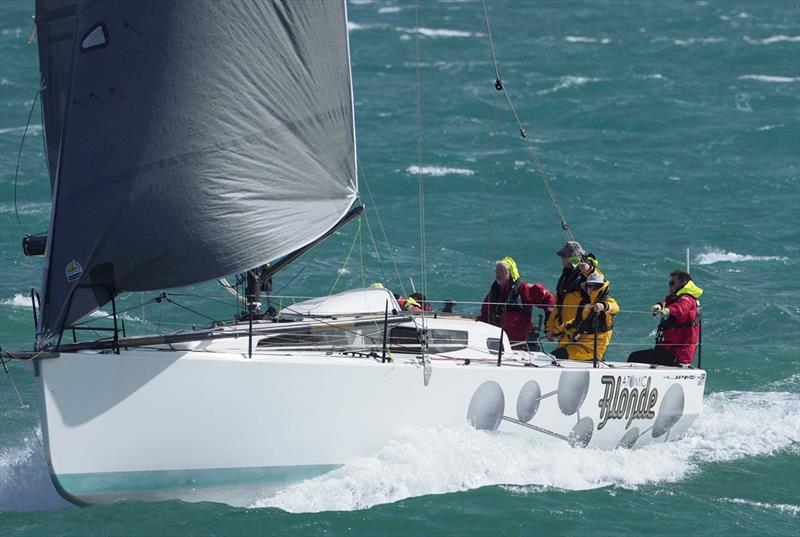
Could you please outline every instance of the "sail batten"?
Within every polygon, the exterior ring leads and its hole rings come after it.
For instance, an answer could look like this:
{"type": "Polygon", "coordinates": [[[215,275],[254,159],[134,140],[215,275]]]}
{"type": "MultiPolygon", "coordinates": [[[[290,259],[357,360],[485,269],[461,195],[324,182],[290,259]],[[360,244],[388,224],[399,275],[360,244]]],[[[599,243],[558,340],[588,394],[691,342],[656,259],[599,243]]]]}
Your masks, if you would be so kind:
{"type": "Polygon", "coordinates": [[[213,279],[283,257],[318,239],[341,220],[357,197],[353,106],[344,2],[323,0],[296,2],[290,0],[219,2],[212,0],[124,0],[113,2],[80,1],[75,22],[72,70],[55,190],[40,329],[44,340],[121,292],[168,288],[213,279]]]}

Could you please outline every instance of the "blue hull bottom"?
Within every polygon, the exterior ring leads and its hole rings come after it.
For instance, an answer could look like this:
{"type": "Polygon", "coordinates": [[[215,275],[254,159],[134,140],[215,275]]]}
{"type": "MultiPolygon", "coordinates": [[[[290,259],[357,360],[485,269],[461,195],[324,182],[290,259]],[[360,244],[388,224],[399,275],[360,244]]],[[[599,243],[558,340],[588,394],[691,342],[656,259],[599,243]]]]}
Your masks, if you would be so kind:
{"type": "Polygon", "coordinates": [[[340,465],[303,465],[276,467],[201,469],[121,472],[89,473],[52,475],[52,479],[60,493],[69,501],[79,504],[92,504],[126,500],[147,500],[154,501],[178,498],[187,501],[220,501],[234,505],[246,505],[263,498],[287,486],[325,473],[340,467],[340,465]]]}

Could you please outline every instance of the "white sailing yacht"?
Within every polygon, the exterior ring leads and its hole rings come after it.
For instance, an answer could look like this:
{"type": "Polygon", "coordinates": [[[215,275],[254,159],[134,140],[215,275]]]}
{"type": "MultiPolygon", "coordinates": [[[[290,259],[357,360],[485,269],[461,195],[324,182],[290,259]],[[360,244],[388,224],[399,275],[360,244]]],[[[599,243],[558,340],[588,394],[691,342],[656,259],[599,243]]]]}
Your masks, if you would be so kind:
{"type": "Polygon", "coordinates": [[[225,499],[228,491],[253,487],[263,492],[331,470],[383,446],[401,428],[409,426],[473,427],[595,448],[633,447],[678,438],[701,412],[705,371],[609,362],[559,361],[542,352],[513,351],[501,329],[459,315],[413,315],[402,310],[389,289],[357,289],[296,304],[272,316],[212,325],[200,330],[169,335],[123,337],[115,327],[110,338],[88,342],[63,340],[79,320],[109,302],[116,316],[115,296],[125,292],[157,290],[211,280],[264,265],[283,266],[358,213],[355,132],[345,1],[249,1],[173,0],[169,2],[37,0],[36,12],[53,201],[34,355],[46,455],[54,484],[65,497],[79,504],[126,499],[225,499]]]}

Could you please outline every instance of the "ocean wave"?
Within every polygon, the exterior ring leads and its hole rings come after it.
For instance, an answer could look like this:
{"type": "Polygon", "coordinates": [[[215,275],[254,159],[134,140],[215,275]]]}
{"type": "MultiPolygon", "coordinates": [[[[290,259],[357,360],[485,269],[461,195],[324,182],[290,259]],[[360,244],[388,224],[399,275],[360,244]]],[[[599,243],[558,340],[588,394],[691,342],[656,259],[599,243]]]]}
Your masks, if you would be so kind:
{"type": "Polygon", "coordinates": [[[368,29],[370,25],[356,23],[352,21],[347,21],[347,27],[348,31],[352,31],[368,29]]]}
{"type": "Polygon", "coordinates": [[[417,28],[408,28],[398,27],[396,30],[405,34],[414,34],[418,32],[421,36],[433,38],[470,37],[481,37],[485,34],[449,29],[437,29],[421,27],[417,28]]]}
{"type": "Polygon", "coordinates": [[[681,46],[689,46],[697,44],[712,44],[726,41],[724,38],[716,37],[706,37],[704,38],[697,38],[675,39],[673,41],[674,44],[681,46]]]}
{"type": "Polygon", "coordinates": [[[387,14],[401,12],[402,8],[398,6],[388,6],[386,7],[382,7],[378,9],[378,13],[381,14],[387,14]]]}
{"type": "Polygon", "coordinates": [[[407,173],[411,175],[415,175],[419,174],[432,176],[436,177],[448,175],[459,175],[470,176],[474,175],[474,171],[466,168],[457,168],[434,166],[425,166],[419,167],[415,165],[411,165],[406,170],[407,173]]]}
{"type": "Polygon", "coordinates": [[[597,44],[595,43],[603,44],[607,44],[611,43],[611,39],[607,38],[594,38],[582,36],[567,36],[563,39],[567,42],[572,43],[578,43],[597,44]]]}
{"type": "Polygon", "coordinates": [[[601,78],[577,76],[565,76],[561,77],[560,81],[555,87],[537,92],[538,95],[543,95],[574,87],[583,86],[592,82],[600,82],[608,79],[601,78]]]}
{"type": "Polygon", "coordinates": [[[781,76],[763,75],[750,74],[746,75],[738,76],[738,79],[743,80],[752,80],[771,83],[789,83],[796,82],[800,81],[800,77],[791,77],[781,76]]]}
{"type": "Polygon", "coordinates": [[[738,498],[722,498],[722,501],[726,501],[731,503],[748,505],[754,507],[766,510],[783,512],[784,513],[788,513],[794,516],[800,515],[800,506],[788,504],[773,504],[760,502],[738,498]]]}
{"type": "Polygon", "coordinates": [[[21,294],[15,294],[14,297],[10,298],[0,301],[0,305],[4,305],[9,306],[31,308],[31,300],[30,296],[25,296],[21,294]]]}
{"type": "MultiPolygon", "coordinates": [[[[0,135],[4,134],[15,133],[24,133],[26,130],[26,126],[20,126],[14,127],[0,128],[0,135]]],[[[42,133],[42,126],[39,124],[31,124],[27,128],[27,134],[32,135],[38,135],[42,133]]]]}
{"type": "MultiPolygon", "coordinates": [[[[35,214],[49,213],[51,208],[51,203],[17,203],[16,209],[13,203],[0,203],[0,214],[12,214],[16,211],[20,214],[26,214],[30,215],[35,214]]],[[[19,184],[23,184],[21,181],[19,184]]]]}
{"type": "Polygon", "coordinates": [[[786,449],[799,439],[796,425],[800,416],[800,395],[783,392],[722,392],[706,396],[703,412],[684,437],[674,442],[649,445],[639,449],[604,451],[571,447],[555,439],[524,437],[514,434],[477,431],[465,426],[458,430],[441,428],[409,429],[396,436],[390,443],[370,456],[356,459],[336,470],[279,491],[276,495],[256,501],[251,507],[275,507],[292,512],[313,512],[363,509],[416,496],[456,492],[500,484],[515,493],[532,494],[554,489],[583,490],[612,486],[634,489],[647,484],[678,481],[701,471],[703,463],[735,460],[745,457],[765,455],[786,449]]]}
{"type": "Polygon", "coordinates": [[[789,36],[781,34],[779,35],[772,36],[765,38],[752,38],[748,36],[743,36],[743,40],[750,44],[761,45],[767,45],[782,42],[800,42],[800,36],[789,36]]]}
{"type": "Polygon", "coordinates": [[[777,256],[756,256],[736,253],[715,249],[708,252],[697,255],[694,261],[695,264],[702,265],[708,265],[720,262],[740,262],[763,261],[788,261],[789,258],[777,256]]]}

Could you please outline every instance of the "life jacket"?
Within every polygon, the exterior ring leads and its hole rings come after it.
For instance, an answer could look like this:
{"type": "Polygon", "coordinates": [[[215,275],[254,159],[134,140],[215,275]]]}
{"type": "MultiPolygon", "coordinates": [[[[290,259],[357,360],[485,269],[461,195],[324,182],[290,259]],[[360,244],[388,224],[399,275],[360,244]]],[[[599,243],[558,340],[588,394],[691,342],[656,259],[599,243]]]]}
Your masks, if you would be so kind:
{"type": "Polygon", "coordinates": [[[597,302],[606,301],[609,297],[609,285],[607,281],[600,290],[590,296],[583,294],[575,315],[574,324],[576,328],[573,340],[579,339],[581,334],[589,334],[609,332],[613,329],[613,320],[614,316],[607,310],[599,312],[594,311],[593,307],[597,302]],[[585,318],[581,319],[582,313],[587,305],[589,313],[585,318]]]}
{"type": "MultiPolygon", "coordinates": [[[[686,328],[699,327],[702,323],[702,307],[700,301],[689,293],[684,294],[690,297],[695,301],[696,312],[695,319],[691,321],[682,323],[677,323],[676,319],[671,316],[666,319],[662,319],[659,323],[656,335],[656,343],[664,343],[664,333],[671,330],[686,328]]],[[[684,295],[677,295],[669,298],[664,304],[668,307],[676,302],[684,295]]]]}
{"type": "MultiPolygon", "coordinates": [[[[562,311],[566,302],[571,302],[566,299],[567,295],[572,294],[577,295],[581,293],[581,284],[586,281],[586,276],[580,272],[577,267],[563,269],[556,286],[556,302],[557,306],[553,314],[553,323],[562,323],[569,314],[562,311]]],[[[582,257],[582,261],[588,262],[592,269],[589,273],[595,271],[602,276],[603,274],[597,269],[598,265],[598,261],[593,254],[590,253],[582,257]]]]}
{"type": "Polygon", "coordinates": [[[532,313],[532,306],[524,304],[520,291],[520,286],[523,281],[519,278],[513,282],[505,299],[501,301],[500,296],[500,286],[496,281],[492,284],[489,295],[488,316],[489,323],[498,326],[503,326],[503,316],[505,312],[517,312],[529,317],[532,313]]]}

